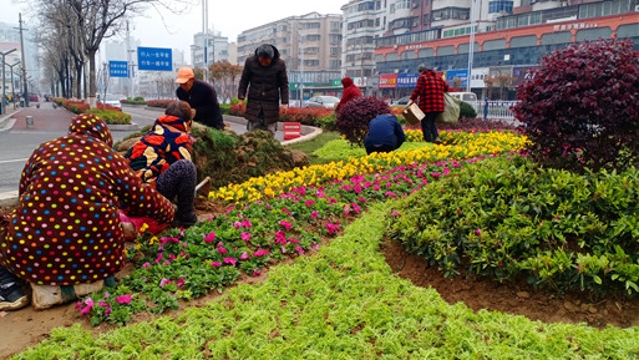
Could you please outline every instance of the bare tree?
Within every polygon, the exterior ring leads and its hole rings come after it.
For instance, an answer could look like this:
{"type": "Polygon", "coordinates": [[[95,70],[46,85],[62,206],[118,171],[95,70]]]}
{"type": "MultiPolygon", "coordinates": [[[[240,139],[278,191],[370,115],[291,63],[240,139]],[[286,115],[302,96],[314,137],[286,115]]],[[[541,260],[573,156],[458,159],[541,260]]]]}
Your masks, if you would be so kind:
{"type": "Polygon", "coordinates": [[[209,77],[216,82],[220,89],[220,94],[223,98],[224,102],[228,100],[235,94],[235,85],[237,77],[241,75],[243,68],[239,65],[234,65],[227,61],[217,61],[209,66],[209,77]]]}
{"type": "Polygon", "coordinates": [[[80,57],[76,57],[76,51],[81,49],[82,61],[86,58],[89,66],[88,73],[88,100],[93,108],[96,102],[95,96],[97,92],[96,69],[96,61],[95,56],[103,40],[116,35],[121,32],[128,17],[132,17],[141,13],[151,6],[160,14],[160,9],[165,9],[175,13],[180,13],[182,8],[192,3],[193,0],[51,0],[33,0],[40,4],[40,13],[51,21],[61,22],[67,20],[66,25],[69,31],[66,35],[70,37],[69,45],[73,49],[72,55],[76,65],[76,79],[79,83],[82,66],[78,66],[80,57]]]}

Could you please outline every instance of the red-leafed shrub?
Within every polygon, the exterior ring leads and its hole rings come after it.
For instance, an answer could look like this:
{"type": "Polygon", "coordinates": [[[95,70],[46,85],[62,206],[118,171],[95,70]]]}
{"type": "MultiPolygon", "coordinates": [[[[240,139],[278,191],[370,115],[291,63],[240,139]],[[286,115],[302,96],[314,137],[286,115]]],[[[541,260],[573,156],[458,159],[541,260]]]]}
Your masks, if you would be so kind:
{"type": "Polygon", "coordinates": [[[633,51],[633,43],[628,40],[601,40],[572,45],[553,52],[543,58],[538,69],[532,73],[533,78],[522,83],[518,88],[517,97],[521,102],[513,108],[517,119],[525,123],[525,133],[531,141],[529,156],[544,165],[578,171],[588,168],[595,170],[606,168],[622,169],[630,165],[639,148],[637,137],[639,133],[639,52],[633,51]]]}
{"type": "Polygon", "coordinates": [[[318,119],[329,116],[334,112],[332,109],[322,108],[296,108],[290,107],[284,111],[280,110],[280,122],[300,122],[301,124],[314,126],[317,125],[318,119]]]}
{"type": "Polygon", "coordinates": [[[244,116],[244,114],[246,110],[246,104],[243,102],[238,102],[240,103],[232,104],[230,107],[230,115],[237,116],[244,116]]]}
{"type": "Polygon", "coordinates": [[[358,97],[348,102],[340,108],[336,115],[336,125],[337,129],[350,143],[362,146],[364,138],[368,132],[368,127],[371,120],[376,117],[382,114],[386,114],[392,112],[389,106],[385,101],[374,96],[358,97]]]}
{"type": "Polygon", "coordinates": [[[80,114],[83,113],[90,108],[90,105],[82,101],[65,100],[62,105],[68,110],[76,114],[80,114]]]}
{"type": "Polygon", "coordinates": [[[161,99],[157,100],[152,100],[146,101],[146,105],[150,107],[155,107],[162,108],[166,109],[171,103],[175,102],[175,100],[169,99],[161,99]]]}
{"type": "Polygon", "coordinates": [[[102,103],[103,102],[97,102],[96,108],[100,110],[106,110],[117,111],[121,111],[121,109],[111,105],[102,103]]]}

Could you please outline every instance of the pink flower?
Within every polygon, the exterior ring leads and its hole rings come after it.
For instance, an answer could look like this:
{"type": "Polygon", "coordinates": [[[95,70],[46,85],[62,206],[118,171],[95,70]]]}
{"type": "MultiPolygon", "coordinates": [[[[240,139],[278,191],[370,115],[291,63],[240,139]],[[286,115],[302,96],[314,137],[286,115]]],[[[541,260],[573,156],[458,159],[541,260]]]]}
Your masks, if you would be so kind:
{"type": "Polygon", "coordinates": [[[210,266],[218,268],[222,266],[222,263],[221,262],[217,262],[213,261],[214,262],[211,262],[210,266]]]}
{"type": "Polygon", "coordinates": [[[250,257],[248,253],[247,252],[243,252],[240,256],[239,259],[243,261],[245,261],[249,259],[250,257]]]}
{"type": "Polygon", "coordinates": [[[401,215],[398,211],[394,210],[391,212],[391,216],[396,217],[401,215]]]}
{"type": "Polygon", "coordinates": [[[205,242],[208,243],[212,243],[216,238],[216,234],[214,232],[210,232],[204,239],[205,242]]]}
{"type": "Polygon", "coordinates": [[[241,239],[245,241],[249,241],[251,238],[251,234],[247,232],[242,232],[241,235],[241,239]]]}
{"type": "Polygon", "coordinates": [[[185,281],[184,278],[179,278],[177,282],[178,289],[179,288],[180,288],[184,285],[185,281]]]}
{"type": "Polygon", "coordinates": [[[146,268],[150,266],[150,263],[149,262],[145,262],[142,266],[144,268],[146,268]]]}
{"type": "Polygon", "coordinates": [[[92,309],[92,307],[87,306],[83,308],[80,312],[81,315],[86,315],[90,313],[92,309]]]}
{"type": "Polygon", "coordinates": [[[160,287],[164,287],[165,286],[171,282],[172,281],[166,278],[164,278],[160,281],[159,285],[160,287]]]}
{"type": "Polygon", "coordinates": [[[440,173],[438,172],[432,172],[431,175],[433,178],[438,179],[440,177],[440,173]]]}
{"type": "Polygon", "coordinates": [[[338,230],[339,230],[339,225],[334,224],[330,223],[326,223],[325,226],[329,234],[332,234],[338,230]]]}
{"type": "Polygon", "coordinates": [[[306,207],[310,207],[315,204],[315,201],[311,199],[310,199],[306,201],[305,204],[306,207]]]}
{"type": "Polygon", "coordinates": [[[321,247],[320,246],[319,244],[312,244],[310,245],[311,249],[316,250],[317,250],[321,247]]]}
{"type": "Polygon", "coordinates": [[[118,302],[120,304],[127,304],[127,305],[131,303],[132,295],[124,295],[116,297],[116,302],[118,302]]]}
{"type": "Polygon", "coordinates": [[[173,261],[174,260],[177,258],[174,254],[170,254],[169,256],[169,260],[173,261]]]}
{"type": "Polygon", "coordinates": [[[253,271],[253,276],[257,276],[261,275],[262,272],[260,271],[262,270],[256,269],[254,270],[253,271]]]}
{"type": "Polygon", "coordinates": [[[345,217],[346,216],[348,216],[350,212],[350,207],[348,204],[343,207],[345,217]]]}
{"type": "Polygon", "coordinates": [[[477,229],[476,229],[474,233],[479,236],[481,234],[482,230],[483,229],[479,228],[477,229]]]}
{"type": "Polygon", "coordinates": [[[361,208],[355,203],[352,203],[352,206],[355,213],[358,214],[361,212],[361,208]]]}
{"type": "Polygon", "coordinates": [[[239,229],[242,225],[240,221],[235,221],[233,225],[235,229],[239,229]]]}
{"type": "Polygon", "coordinates": [[[298,254],[299,255],[303,255],[305,252],[303,248],[299,246],[297,246],[296,248],[295,246],[295,250],[298,254]]]}
{"type": "Polygon", "coordinates": [[[226,249],[222,247],[218,247],[217,250],[219,254],[224,255],[228,252],[227,251],[226,249]]]}
{"type": "Polygon", "coordinates": [[[225,264],[235,265],[237,261],[237,259],[233,258],[224,258],[223,261],[225,264]]]}
{"type": "Polygon", "coordinates": [[[283,210],[281,211],[288,215],[291,215],[291,213],[288,209],[284,208],[280,209],[283,210]]]}
{"type": "Polygon", "coordinates": [[[283,226],[286,230],[290,230],[291,226],[291,223],[287,221],[283,220],[279,222],[279,225],[283,226]]]}
{"type": "Polygon", "coordinates": [[[398,197],[394,192],[390,191],[386,192],[385,195],[387,197],[391,197],[397,199],[398,197]]]}
{"type": "Polygon", "coordinates": [[[255,251],[253,254],[254,257],[261,257],[267,255],[269,252],[269,250],[265,249],[260,249],[262,250],[255,251]]]}
{"type": "Polygon", "coordinates": [[[311,218],[314,219],[316,219],[318,216],[318,211],[313,211],[311,214],[311,218]]]}
{"type": "Polygon", "coordinates": [[[94,305],[94,300],[93,302],[92,298],[87,298],[84,302],[86,306],[93,307],[94,305]]]}
{"type": "Polygon", "coordinates": [[[288,250],[284,247],[282,246],[280,249],[282,254],[287,254],[288,252],[288,250]]]}

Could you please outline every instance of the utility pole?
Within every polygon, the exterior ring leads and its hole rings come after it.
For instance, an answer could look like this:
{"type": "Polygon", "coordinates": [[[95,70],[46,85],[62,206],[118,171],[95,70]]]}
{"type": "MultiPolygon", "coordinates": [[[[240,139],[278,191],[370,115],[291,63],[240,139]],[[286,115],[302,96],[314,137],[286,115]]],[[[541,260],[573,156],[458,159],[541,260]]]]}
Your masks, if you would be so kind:
{"type": "Polygon", "coordinates": [[[21,17],[21,13],[19,13],[19,25],[20,35],[21,51],[22,73],[23,71],[22,78],[24,79],[23,83],[24,87],[24,95],[25,107],[29,107],[29,101],[28,84],[27,86],[28,81],[26,81],[27,77],[26,61],[25,60],[24,49],[23,30],[21,17]]]}
{"type": "Polygon", "coordinates": [[[203,71],[204,81],[208,83],[208,24],[208,0],[202,0],[202,4],[203,36],[203,71]]]}

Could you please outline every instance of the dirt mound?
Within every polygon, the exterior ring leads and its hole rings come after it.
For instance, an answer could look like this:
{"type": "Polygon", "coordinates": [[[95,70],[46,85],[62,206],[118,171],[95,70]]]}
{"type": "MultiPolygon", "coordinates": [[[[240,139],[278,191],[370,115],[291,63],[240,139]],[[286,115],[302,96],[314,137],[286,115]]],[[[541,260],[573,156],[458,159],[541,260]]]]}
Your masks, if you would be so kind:
{"type": "MultiPolygon", "coordinates": [[[[198,181],[210,176],[212,188],[216,188],[233,183],[241,183],[252,177],[257,177],[280,171],[287,171],[295,168],[309,165],[308,157],[303,152],[286,149],[266,131],[254,131],[239,135],[229,131],[216,131],[195,123],[191,134],[196,138],[193,148],[193,160],[198,171],[198,181]]],[[[114,146],[119,153],[124,153],[143,135],[147,133],[150,127],[145,127],[140,132],[131,135],[114,146]]]]}

